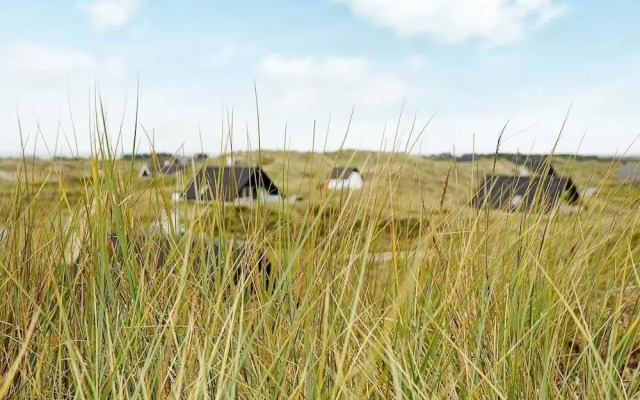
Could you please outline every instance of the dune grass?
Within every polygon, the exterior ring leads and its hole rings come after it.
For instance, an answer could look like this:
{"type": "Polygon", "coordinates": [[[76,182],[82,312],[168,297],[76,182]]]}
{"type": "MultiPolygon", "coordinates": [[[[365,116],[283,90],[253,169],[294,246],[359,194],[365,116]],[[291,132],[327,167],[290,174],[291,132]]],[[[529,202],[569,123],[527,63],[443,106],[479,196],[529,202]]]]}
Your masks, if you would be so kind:
{"type": "MultiPolygon", "coordinates": [[[[178,184],[161,176],[143,184],[136,180],[137,165],[119,161],[105,142],[90,161],[74,161],[64,173],[52,167],[43,179],[24,157],[14,165],[16,177],[1,206],[6,232],[0,238],[0,398],[148,399],[369,398],[636,398],[639,394],[639,326],[640,192],[630,184],[609,184],[604,178],[615,166],[604,167],[592,184],[600,191],[573,211],[545,214],[475,210],[467,206],[475,180],[494,164],[434,163],[399,151],[392,153],[289,154],[263,152],[265,170],[290,193],[302,192],[306,200],[293,204],[260,204],[247,208],[224,207],[220,204],[175,205],[168,200],[178,184]],[[224,244],[238,239],[267,254],[274,268],[269,279],[248,251],[239,281],[231,265],[238,262],[230,250],[216,258],[206,257],[212,238],[224,244]],[[348,163],[364,166],[367,187],[361,191],[331,193],[323,189],[324,175],[333,164],[348,163]],[[177,206],[186,210],[185,235],[144,234],[152,217],[172,214],[177,206]],[[162,266],[155,262],[160,242],[167,260],[162,266]],[[107,238],[114,233],[120,238],[115,246],[107,238]]],[[[512,166],[500,161],[496,168],[508,171],[512,166]]]]}

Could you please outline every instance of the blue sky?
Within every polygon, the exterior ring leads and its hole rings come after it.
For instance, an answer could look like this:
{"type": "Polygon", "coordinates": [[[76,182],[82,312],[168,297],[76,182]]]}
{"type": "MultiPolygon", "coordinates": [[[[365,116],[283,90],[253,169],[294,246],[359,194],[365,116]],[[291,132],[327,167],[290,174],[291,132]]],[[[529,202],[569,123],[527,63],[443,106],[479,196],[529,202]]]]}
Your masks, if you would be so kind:
{"type": "MultiPolygon", "coordinates": [[[[391,146],[402,104],[404,108],[399,130],[401,137],[407,139],[415,116],[418,126],[436,114],[414,151],[423,153],[493,151],[502,126],[509,120],[503,151],[546,152],[552,148],[568,109],[572,108],[557,150],[589,154],[640,153],[640,144],[631,144],[640,131],[640,25],[640,1],[624,0],[614,2],[562,0],[329,0],[212,1],[120,0],[42,1],[0,2],[0,136],[0,156],[20,152],[19,119],[29,151],[70,153],[65,135],[80,153],[88,153],[96,87],[106,107],[111,134],[117,133],[123,120],[122,135],[125,149],[131,148],[136,87],[140,83],[140,123],[158,150],[218,153],[232,115],[234,147],[240,149],[258,146],[254,91],[256,82],[260,110],[262,147],[276,149],[310,150],[313,145],[313,123],[317,125],[315,148],[323,147],[328,130],[327,147],[334,150],[341,144],[353,106],[354,117],[344,145],[350,148],[376,149],[391,146]]],[[[141,151],[149,149],[145,135],[141,151]]]]}

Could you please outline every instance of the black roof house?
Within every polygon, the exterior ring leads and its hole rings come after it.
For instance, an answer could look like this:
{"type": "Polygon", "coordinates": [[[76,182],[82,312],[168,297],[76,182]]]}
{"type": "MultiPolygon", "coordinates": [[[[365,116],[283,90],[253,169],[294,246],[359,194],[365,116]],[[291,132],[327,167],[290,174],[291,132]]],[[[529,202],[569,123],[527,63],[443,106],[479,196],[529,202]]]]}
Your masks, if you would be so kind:
{"type": "Polygon", "coordinates": [[[354,167],[337,167],[332,170],[332,171],[330,179],[348,179],[351,174],[355,172],[355,173],[359,173],[358,169],[354,167]]]}
{"type": "Polygon", "coordinates": [[[177,163],[172,163],[163,165],[159,172],[164,175],[172,175],[177,173],[185,169],[186,168],[182,165],[177,163]]]}
{"type": "Polygon", "coordinates": [[[187,200],[196,201],[207,201],[219,198],[221,195],[225,202],[231,202],[240,197],[244,198],[248,197],[253,199],[257,198],[259,189],[263,189],[267,194],[275,196],[280,196],[281,194],[279,190],[266,173],[260,167],[240,166],[208,166],[202,168],[186,189],[186,194],[187,200]]]}
{"type": "Polygon", "coordinates": [[[181,171],[185,169],[185,167],[178,158],[170,157],[163,157],[161,158],[152,159],[149,163],[143,165],[140,170],[139,177],[151,177],[158,173],[161,175],[174,175],[181,171]]]}
{"type": "Polygon", "coordinates": [[[522,170],[520,176],[543,177],[555,177],[564,179],[567,181],[565,189],[567,193],[567,197],[571,203],[575,203],[579,199],[580,195],[574,182],[570,177],[561,176],[554,168],[552,164],[548,160],[548,158],[527,158],[518,164],[524,169],[522,170]]]}
{"type": "Polygon", "coordinates": [[[518,207],[523,210],[536,210],[546,212],[550,211],[563,197],[567,203],[572,204],[578,200],[578,192],[573,183],[569,178],[557,176],[511,176],[487,175],[477,192],[472,199],[472,205],[477,208],[489,207],[513,211],[518,207]]]}
{"type": "Polygon", "coordinates": [[[552,164],[545,159],[534,159],[528,158],[519,163],[519,165],[525,168],[529,175],[542,176],[546,175],[549,176],[556,176],[557,174],[552,164]]]}

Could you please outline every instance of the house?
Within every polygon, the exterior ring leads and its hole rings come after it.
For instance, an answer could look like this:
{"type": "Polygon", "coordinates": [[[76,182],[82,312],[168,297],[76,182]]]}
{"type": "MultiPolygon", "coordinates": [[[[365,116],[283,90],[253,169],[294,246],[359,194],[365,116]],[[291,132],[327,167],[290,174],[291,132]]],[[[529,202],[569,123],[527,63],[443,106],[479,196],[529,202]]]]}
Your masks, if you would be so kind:
{"type": "Polygon", "coordinates": [[[624,165],[620,167],[618,179],[625,182],[640,182],[640,165],[624,165]]]}
{"type": "Polygon", "coordinates": [[[575,184],[571,178],[562,176],[557,172],[547,158],[537,159],[528,158],[523,161],[518,163],[519,171],[519,175],[522,177],[556,177],[566,179],[566,189],[568,197],[572,202],[576,202],[579,199],[580,195],[575,184]]]}
{"type": "Polygon", "coordinates": [[[545,159],[534,159],[528,158],[522,161],[518,161],[519,172],[520,176],[546,176],[557,176],[556,172],[552,164],[545,159]]]}
{"type": "Polygon", "coordinates": [[[179,163],[165,163],[160,170],[161,175],[174,175],[180,172],[184,169],[184,166],[179,163]]]}
{"type": "Polygon", "coordinates": [[[183,170],[184,168],[181,162],[177,159],[173,157],[159,159],[158,157],[156,166],[154,167],[153,163],[143,164],[139,171],[139,178],[150,178],[154,176],[156,171],[158,171],[163,175],[174,175],[183,170]]]}
{"type": "Polygon", "coordinates": [[[209,158],[209,155],[206,153],[197,153],[193,155],[192,159],[198,161],[200,161],[205,160],[209,158]]]}
{"type": "Polygon", "coordinates": [[[202,168],[195,178],[191,181],[186,191],[186,198],[190,201],[209,201],[221,198],[227,203],[241,203],[252,202],[259,199],[264,202],[275,202],[282,198],[281,192],[264,171],[258,167],[242,166],[207,166],[202,168]]]}
{"type": "Polygon", "coordinates": [[[472,199],[472,205],[477,208],[490,207],[509,211],[513,211],[519,208],[523,210],[537,210],[546,212],[551,210],[555,205],[563,199],[570,204],[575,204],[579,197],[577,190],[569,178],[556,176],[511,176],[487,175],[477,192],[472,199]]]}
{"type": "Polygon", "coordinates": [[[145,164],[141,165],[138,176],[140,178],[151,178],[153,175],[153,173],[149,164],[145,164]]]}
{"type": "Polygon", "coordinates": [[[331,190],[352,189],[361,189],[363,186],[363,178],[359,172],[357,168],[349,167],[338,167],[333,169],[328,183],[327,188],[331,190]]]}

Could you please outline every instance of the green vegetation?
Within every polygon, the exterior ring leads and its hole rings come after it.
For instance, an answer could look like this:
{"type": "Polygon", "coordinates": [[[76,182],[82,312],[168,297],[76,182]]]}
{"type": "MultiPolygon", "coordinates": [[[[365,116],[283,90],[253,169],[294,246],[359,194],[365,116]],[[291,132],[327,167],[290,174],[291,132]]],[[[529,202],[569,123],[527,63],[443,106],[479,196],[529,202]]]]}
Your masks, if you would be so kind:
{"type": "MultiPolygon", "coordinates": [[[[161,398],[510,398],[635,398],[639,395],[640,275],[640,187],[616,182],[614,161],[555,158],[556,169],[573,176],[579,188],[598,187],[596,194],[571,211],[562,207],[550,214],[474,210],[467,206],[479,177],[490,171],[513,173],[515,165],[505,158],[465,162],[431,160],[402,153],[344,152],[328,154],[261,151],[261,166],[288,195],[299,193],[304,200],[291,204],[260,204],[244,208],[197,204],[172,204],[170,195],[180,188],[176,178],[137,179],[138,160],[118,160],[103,148],[90,160],[33,161],[25,159],[1,161],[0,168],[15,178],[0,180],[0,216],[4,230],[0,238],[0,398],[154,399],[161,398]],[[268,278],[249,251],[239,280],[229,267],[237,261],[230,251],[204,263],[212,238],[224,243],[240,239],[269,255],[273,269],[269,286],[262,284],[268,278]],[[334,164],[360,166],[366,181],[363,191],[330,193],[324,190],[325,177],[334,164]],[[163,215],[169,221],[176,207],[184,215],[185,235],[149,233],[149,224],[163,215]],[[166,262],[160,266],[156,257],[161,246],[166,262]],[[120,238],[115,245],[107,239],[114,233],[120,238]]],[[[258,153],[237,154],[237,162],[257,163],[258,153]]]]}

